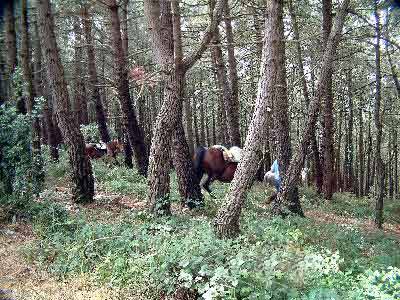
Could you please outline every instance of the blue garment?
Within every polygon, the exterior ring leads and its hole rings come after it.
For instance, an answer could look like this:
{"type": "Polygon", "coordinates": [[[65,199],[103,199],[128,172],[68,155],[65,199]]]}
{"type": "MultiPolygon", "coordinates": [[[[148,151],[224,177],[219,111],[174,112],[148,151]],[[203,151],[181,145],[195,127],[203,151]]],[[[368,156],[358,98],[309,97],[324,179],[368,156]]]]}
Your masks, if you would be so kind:
{"type": "Polygon", "coordinates": [[[275,160],[272,165],[271,167],[271,171],[274,175],[274,185],[277,191],[278,192],[279,192],[281,184],[281,180],[279,172],[279,167],[278,162],[279,161],[275,160]]]}

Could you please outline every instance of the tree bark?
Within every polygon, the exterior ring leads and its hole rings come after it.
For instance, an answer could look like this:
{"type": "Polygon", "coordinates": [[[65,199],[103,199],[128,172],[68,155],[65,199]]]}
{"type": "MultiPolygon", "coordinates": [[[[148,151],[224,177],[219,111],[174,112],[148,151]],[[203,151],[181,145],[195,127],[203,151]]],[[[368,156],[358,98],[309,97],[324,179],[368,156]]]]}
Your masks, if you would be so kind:
{"type": "Polygon", "coordinates": [[[17,59],[16,36],[15,28],[14,7],[14,1],[10,0],[5,2],[4,11],[4,21],[5,35],[6,57],[6,62],[7,66],[6,70],[7,80],[8,89],[6,94],[10,97],[12,96],[11,88],[12,82],[12,75],[17,64],[17,59]]]}
{"type": "Polygon", "coordinates": [[[69,101],[69,97],[66,83],[64,75],[64,71],[59,54],[54,29],[54,22],[49,0],[36,0],[37,6],[41,41],[43,41],[43,50],[45,54],[46,64],[50,86],[54,98],[57,102],[56,109],[56,114],[65,142],[68,146],[68,150],[69,158],[72,169],[72,180],[73,184],[72,193],[73,200],[76,202],[89,202],[93,201],[94,191],[94,183],[90,161],[85,154],[85,146],[83,137],[76,122],[74,122],[69,101]]]}
{"type": "Polygon", "coordinates": [[[231,123],[233,122],[232,126],[235,126],[231,132],[230,136],[231,144],[240,147],[241,145],[240,122],[240,112],[238,75],[237,72],[237,62],[235,56],[235,44],[233,31],[230,11],[229,0],[225,0],[224,7],[224,18],[227,46],[228,62],[229,66],[228,71],[230,87],[230,91],[231,91],[229,107],[226,113],[230,113],[232,120],[228,121],[231,123]]]}
{"type": "Polygon", "coordinates": [[[376,32],[376,43],[374,44],[375,52],[375,69],[376,89],[375,93],[374,114],[374,121],[376,129],[376,143],[375,147],[376,169],[377,186],[376,203],[376,208],[375,223],[378,228],[382,228],[383,222],[384,222],[383,215],[383,210],[384,202],[383,204],[384,192],[384,166],[383,161],[381,155],[382,133],[382,129],[381,104],[381,57],[380,46],[381,32],[380,17],[378,9],[378,0],[374,0],[375,34],[376,32]]]}
{"type": "MultiPolygon", "coordinates": [[[[297,62],[302,84],[303,97],[304,97],[307,107],[309,106],[310,100],[306,77],[305,75],[303,62],[302,51],[300,40],[300,36],[299,32],[297,19],[295,10],[293,6],[292,0],[290,0],[288,4],[289,6],[289,11],[291,18],[296,47],[297,50],[296,55],[297,62]]],[[[317,192],[320,193],[322,192],[322,187],[323,179],[322,168],[320,159],[320,155],[316,138],[316,131],[312,138],[311,144],[313,157],[314,169],[314,175],[317,192]]]]}
{"type": "Polygon", "coordinates": [[[359,189],[358,187],[359,192],[359,196],[361,196],[361,197],[365,195],[364,190],[364,172],[365,174],[364,165],[365,160],[364,155],[364,143],[363,122],[362,107],[360,102],[359,113],[359,130],[358,147],[359,167],[359,189]]]}
{"type": "Polygon", "coordinates": [[[95,108],[96,115],[96,119],[101,140],[105,143],[110,143],[110,135],[108,130],[106,117],[100,95],[98,78],[97,74],[96,65],[96,61],[94,49],[94,43],[92,35],[92,22],[91,17],[89,14],[87,4],[82,9],[82,15],[84,27],[84,31],[87,48],[86,46],[88,61],[88,67],[90,86],[91,94],[91,98],[95,108]]]}
{"type": "Polygon", "coordinates": [[[241,211],[247,191],[251,187],[261,157],[259,156],[262,146],[262,138],[265,125],[267,120],[270,116],[270,103],[277,93],[276,86],[280,76],[279,71],[279,64],[284,62],[279,59],[282,50],[283,20],[283,0],[272,0],[267,3],[267,7],[268,17],[265,22],[265,41],[263,47],[262,57],[260,69],[260,78],[258,86],[258,92],[255,107],[245,143],[242,158],[238,165],[237,169],[224,205],[219,210],[214,223],[216,233],[218,237],[223,238],[236,237],[239,233],[239,219],[241,211]]]}
{"type": "Polygon", "coordinates": [[[273,210],[277,213],[284,215],[290,212],[290,207],[285,201],[296,186],[307,155],[309,144],[315,131],[315,125],[317,121],[321,99],[324,94],[324,89],[331,74],[331,70],[337,47],[339,43],[344,22],[350,0],[344,0],[341,7],[338,12],[335,19],[335,24],[331,32],[327,41],[322,61],[320,77],[317,83],[315,95],[313,97],[309,105],[308,116],[303,137],[298,150],[292,160],[288,169],[287,175],[285,176],[280,190],[274,203],[273,210]]]}
{"type": "Polygon", "coordinates": [[[34,59],[36,90],[37,94],[42,96],[46,99],[43,106],[42,117],[42,126],[46,128],[46,137],[41,137],[46,141],[50,151],[50,156],[54,161],[58,161],[59,157],[58,148],[58,144],[55,125],[53,121],[53,113],[51,96],[49,90],[49,86],[47,77],[47,73],[43,70],[42,57],[42,47],[41,47],[39,31],[38,20],[35,20],[34,27],[35,25],[35,59],[34,59]]]}
{"type": "Polygon", "coordinates": [[[347,74],[348,94],[348,124],[346,136],[345,158],[344,179],[344,190],[350,192],[354,192],[354,188],[353,157],[353,105],[351,77],[352,77],[350,69],[347,74]]]}
{"type": "MultiPolygon", "coordinates": [[[[332,76],[333,70],[332,67],[328,70],[328,76],[325,81],[323,101],[323,131],[322,138],[323,160],[323,184],[322,188],[324,197],[329,201],[332,197],[333,193],[334,179],[333,161],[334,153],[334,128],[333,107],[334,103],[332,87],[332,76]]],[[[332,0],[323,0],[323,34],[324,46],[326,46],[332,25],[332,0]]]]}
{"type": "Polygon", "coordinates": [[[27,112],[32,118],[32,155],[34,166],[33,170],[34,174],[33,173],[34,188],[36,193],[39,193],[44,180],[43,173],[43,163],[41,155],[41,144],[40,142],[41,130],[39,117],[33,115],[35,106],[35,101],[36,93],[34,87],[34,80],[31,65],[31,51],[28,21],[27,0],[22,0],[21,3],[21,61],[23,72],[23,77],[26,84],[27,104],[27,112]]]}
{"type": "Polygon", "coordinates": [[[138,169],[139,174],[146,176],[147,175],[148,161],[148,155],[146,150],[146,146],[144,142],[144,137],[142,129],[137,122],[136,113],[133,107],[129,91],[129,87],[128,76],[126,66],[126,59],[125,54],[122,50],[122,45],[120,23],[118,12],[118,6],[115,0],[108,0],[108,8],[110,12],[111,24],[112,47],[114,52],[114,63],[117,74],[117,86],[118,96],[123,115],[124,128],[126,128],[130,144],[133,150],[135,162],[138,169]]]}
{"type": "Polygon", "coordinates": [[[74,93],[73,108],[76,118],[80,124],[88,124],[88,113],[86,96],[86,92],[84,82],[84,76],[82,68],[82,60],[83,50],[81,22],[79,17],[76,17],[74,21],[75,44],[74,63],[74,72],[75,80],[74,93]]]}
{"type": "Polygon", "coordinates": [[[170,205],[168,197],[169,191],[169,164],[171,141],[181,121],[182,101],[181,96],[179,92],[182,88],[182,79],[187,70],[191,68],[202,55],[207,48],[217,25],[221,18],[222,12],[222,0],[218,0],[212,21],[209,25],[199,47],[193,53],[182,60],[182,70],[177,71],[175,67],[173,35],[172,28],[166,24],[171,23],[171,17],[168,13],[171,3],[167,1],[146,0],[144,3],[146,20],[151,33],[151,39],[154,53],[158,63],[161,67],[164,77],[164,100],[161,106],[153,131],[153,138],[150,153],[149,174],[148,178],[149,190],[147,200],[151,211],[156,214],[170,214],[170,205]]]}

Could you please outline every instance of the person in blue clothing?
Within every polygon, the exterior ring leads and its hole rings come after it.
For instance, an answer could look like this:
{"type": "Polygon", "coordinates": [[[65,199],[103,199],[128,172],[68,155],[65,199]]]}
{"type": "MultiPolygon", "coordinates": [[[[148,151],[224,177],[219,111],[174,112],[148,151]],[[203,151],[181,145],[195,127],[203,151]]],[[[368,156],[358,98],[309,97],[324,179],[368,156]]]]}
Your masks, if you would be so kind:
{"type": "Polygon", "coordinates": [[[279,192],[281,184],[281,178],[279,172],[279,165],[277,160],[275,160],[272,165],[271,168],[271,170],[266,173],[264,177],[264,182],[268,183],[275,187],[277,193],[279,192]]]}

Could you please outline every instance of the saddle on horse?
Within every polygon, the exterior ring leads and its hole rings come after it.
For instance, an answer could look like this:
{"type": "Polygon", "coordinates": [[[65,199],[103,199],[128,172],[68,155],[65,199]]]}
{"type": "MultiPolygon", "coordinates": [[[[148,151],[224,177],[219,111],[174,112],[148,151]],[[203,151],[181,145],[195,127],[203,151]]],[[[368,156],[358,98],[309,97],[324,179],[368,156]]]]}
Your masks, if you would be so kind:
{"type": "Polygon", "coordinates": [[[234,146],[229,149],[221,145],[215,145],[211,147],[214,148],[218,149],[222,152],[224,160],[228,162],[233,162],[238,163],[241,159],[242,153],[242,149],[236,146],[234,146]]]}

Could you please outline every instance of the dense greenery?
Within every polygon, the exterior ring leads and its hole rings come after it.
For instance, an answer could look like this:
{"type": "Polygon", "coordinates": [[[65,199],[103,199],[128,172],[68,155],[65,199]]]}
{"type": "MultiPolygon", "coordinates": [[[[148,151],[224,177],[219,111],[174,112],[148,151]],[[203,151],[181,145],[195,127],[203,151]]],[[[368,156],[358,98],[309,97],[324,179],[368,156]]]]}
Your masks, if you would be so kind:
{"type": "MultiPolygon", "coordinates": [[[[271,218],[268,207],[263,204],[265,190],[257,183],[249,194],[246,210],[242,220],[243,232],[237,240],[219,240],[214,236],[210,223],[227,190],[227,185],[216,185],[217,200],[207,199],[206,209],[180,214],[167,218],[156,219],[143,210],[125,211],[114,216],[107,208],[111,198],[100,199],[97,213],[90,208],[79,207],[79,213],[69,213],[62,204],[57,203],[55,194],[49,191],[42,195],[44,202],[36,203],[26,209],[31,213],[38,238],[25,252],[29,260],[63,278],[88,273],[99,284],[119,288],[123,287],[147,299],[157,299],[162,294],[182,291],[188,295],[201,296],[205,299],[396,299],[400,294],[400,258],[398,237],[363,226],[330,222],[317,222],[312,218],[271,218]]],[[[312,189],[303,189],[302,200],[309,212],[317,210],[333,216],[345,216],[352,219],[373,218],[373,201],[367,198],[355,199],[344,194],[336,195],[332,203],[323,203],[312,189]]],[[[105,189],[124,195],[128,190],[130,195],[141,197],[143,180],[136,174],[117,166],[107,169],[104,162],[94,163],[94,170],[99,190],[105,189]]],[[[61,171],[68,164],[61,163],[47,165],[50,176],[65,177],[69,170],[61,171]]],[[[398,202],[388,202],[385,213],[390,221],[394,219],[399,208],[398,202]]]]}

